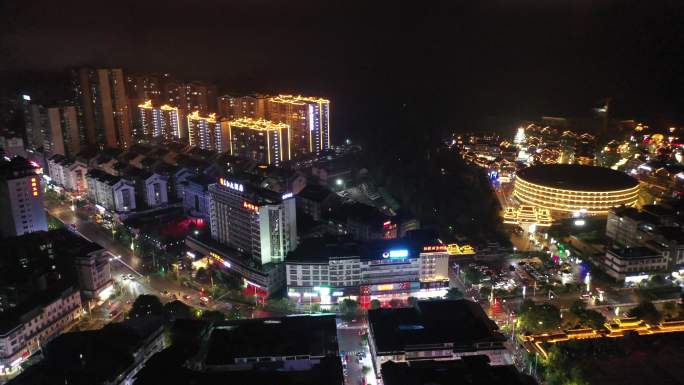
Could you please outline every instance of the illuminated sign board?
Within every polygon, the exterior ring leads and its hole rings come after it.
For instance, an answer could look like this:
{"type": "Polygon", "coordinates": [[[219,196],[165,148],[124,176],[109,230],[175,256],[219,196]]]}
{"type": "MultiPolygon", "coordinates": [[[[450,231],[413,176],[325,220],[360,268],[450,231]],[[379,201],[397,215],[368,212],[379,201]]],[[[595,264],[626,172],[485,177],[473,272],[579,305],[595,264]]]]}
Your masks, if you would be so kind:
{"type": "Polygon", "coordinates": [[[398,250],[393,250],[387,251],[383,253],[383,258],[398,259],[406,258],[410,255],[407,249],[400,249],[398,250]]]}
{"type": "Polygon", "coordinates": [[[473,247],[469,245],[464,245],[460,246],[457,244],[450,244],[448,245],[434,245],[424,246],[422,249],[423,252],[445,252],[451,255],[466,255],[475,254],[475,251],[473,247]]]}
{"type": "Polygon", "coordinates": [[[243,207],[247,209],[256,213],[259,211],[259,207],[255,205],[245,201],[244,203],[243,201],[243,207]]]}
{"type": "Polygon", "coordinates": [[[293,197],[293,193],[291,192],[289,193],[283,194],[282,196],[282,200],[285,200],[293,197]]]}
{"type": "Polygon", "coordinates": [[[244,191],[244,187],[245,186],[240,183],[227,180],[223,178],[220,178],[219,181],[220,184],[231,189],[235,191],[243,192],[244,191]]]}
{"type": "Polygon", "coordinates": [[[22,95],[23,100],[27,101],[31,101],[31,97],[29,95],[23,94],[25,95],[22,95]]]}
{"type": "Polygon", "coordinates": [[[401,282],[399,283],[395,283],[372,285],[365,285],[360,288],[362,295],[370,295],[374,293],[382,293],[392,291],[415,291],[420,289],[420,282],[401,282]]]}

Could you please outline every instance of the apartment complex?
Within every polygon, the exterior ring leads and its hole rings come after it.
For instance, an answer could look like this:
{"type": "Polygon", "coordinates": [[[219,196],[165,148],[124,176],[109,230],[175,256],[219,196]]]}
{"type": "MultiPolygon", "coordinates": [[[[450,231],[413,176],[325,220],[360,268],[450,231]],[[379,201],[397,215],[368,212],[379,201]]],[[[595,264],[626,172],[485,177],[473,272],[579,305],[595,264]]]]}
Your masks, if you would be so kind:
{"type": "Polygon", "coordinates": [[[232,155],[255,160],[259,164],[269,164],[280,165],[282,162],[290,159],[290,134],[289,125],[282,123],[276,123],[261,119],[243,118],[232,120],[221,120],[221,129],[228,131],[229,145],[229,153],[232,155]]]}
{"type": "Polygon", "coordinates": [[[228,151],[229,141],[227,131],[222,130],[221,124],[213,113],[206,116],[200,115],[198,111],[195,111],[187,116],[188,138],[189,146],[197,147],[201,149],[215,151],[220,153],[228,151]]]}
{"type": "Polygon", "coordinates": [[[147,100],[142,104],[138,105],[140,128],[139,132],[136,133],[138,137],[149,139],[156,138],[166,140],[180,140],[183,134],[181,123],[181,116],[178,108],[167,105],[167,104],[157,107],[153,105],[151,100],[147,100]]]}
{"type": "Polygon", "coordinates": [[[285,95],[281,95],[267,99],[267,119],[275,122],[287,124],[290,128],[290,139],[291,147],[290,152],[293,159],[308,154],[317,154],[330,148],[330,123],[329,119],[330,109],[330,104],[328,100],[320,98],[285,95]]]}
{"type": "Polygon", "coordinates": [[[54,183],[62,187],[68,191],[80,193],[85,192],[87,185],[85,177],[88,171],[86,165],[82,162],[78,160],[70,160],[62,155],[54,155],[47,160],[48,170],[48,174],[54,183]]]}
{"type": "Polygon", "coordinates": [[[257,94],[252,95],[245,95],[241,96],[225,95],[218,98],[218,111],[221,116],[231,120],[243,118],[259,119],[266,117],[266,106],[269,96],[257,94]]]}

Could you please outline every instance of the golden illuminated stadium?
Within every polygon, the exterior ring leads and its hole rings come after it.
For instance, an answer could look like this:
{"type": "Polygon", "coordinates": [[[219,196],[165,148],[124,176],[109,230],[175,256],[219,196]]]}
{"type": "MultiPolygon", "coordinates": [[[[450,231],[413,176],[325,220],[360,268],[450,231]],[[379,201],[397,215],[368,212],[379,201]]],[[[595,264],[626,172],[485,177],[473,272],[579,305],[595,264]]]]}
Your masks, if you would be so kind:
{"type": "Polygon", "coordinates": [[[580,165],[560,164],[549,164],[530,167],[517,172],[513,194],[516,199],[522,203],[548,209],[557,213],[571,213],[585,210],[589,214],[605,214],[613,207],[624,205],[633,206],[638,199],[639,187],[638,181],[624,173],[607,168],[580,165]]]}

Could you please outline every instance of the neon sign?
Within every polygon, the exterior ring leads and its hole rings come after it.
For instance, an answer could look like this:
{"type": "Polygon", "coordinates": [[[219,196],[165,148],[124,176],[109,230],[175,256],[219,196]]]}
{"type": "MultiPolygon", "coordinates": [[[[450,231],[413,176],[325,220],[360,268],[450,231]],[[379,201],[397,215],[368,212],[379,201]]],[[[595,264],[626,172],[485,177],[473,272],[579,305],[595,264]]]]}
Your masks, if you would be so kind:
{"type": "Polygon", "coordinates": [[[243,201],[243,207],[247,209],[256,213],[260,210],[259,209],[258,206],[255,205],[245,201],[244,203],[243,201]]]}
{"type": "Polygon", "coordinates": [[[288,192],[290,193],[283,194],[281,198],[283,199],[281,200],[285,200],[293,197],[293,193],[292,192],[288,192]]]}
{"type": "Polygon", "coordinates": [[[223,178],[219,178],[219,183],[224,186],[236,191],[243,192],[244,190],[244,186],[240,183],[227,180],[223,178]]]}
{"type": "Polygon", "coordinates": [[[472,246],[468,245],[448,244],[450,245],[434,245],[424,246],[422,249],[423,252],[445,252],[451,255],[464,255],[475,254],[475,250],[472,246]]]}
{"type": "Polygon", "coordinates": [[[398,259],[408,258],[409,254],[408,250],[404,249],[401,249],[397,250],[393,250],[387,251],[383,253],[383,258],[398,259]]]}

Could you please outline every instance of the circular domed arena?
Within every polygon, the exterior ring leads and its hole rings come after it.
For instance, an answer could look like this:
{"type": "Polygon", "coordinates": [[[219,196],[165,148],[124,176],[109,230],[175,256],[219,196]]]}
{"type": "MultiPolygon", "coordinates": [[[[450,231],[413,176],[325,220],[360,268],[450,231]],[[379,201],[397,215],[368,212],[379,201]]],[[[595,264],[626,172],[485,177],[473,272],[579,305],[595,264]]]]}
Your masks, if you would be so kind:
{"type": "Polygon", "coordinates": [[[638,199],[639,183],[636,179],[624,173],[607,168],[570,164],[550,164],[529,167],[517,172],[513,194],[521,203],[546,208],[554,212],[570,213],[586,210],[587,214],[599,215],[606,214],[613,207],[624,205],[633,206],[638,199]]]}

